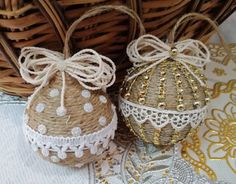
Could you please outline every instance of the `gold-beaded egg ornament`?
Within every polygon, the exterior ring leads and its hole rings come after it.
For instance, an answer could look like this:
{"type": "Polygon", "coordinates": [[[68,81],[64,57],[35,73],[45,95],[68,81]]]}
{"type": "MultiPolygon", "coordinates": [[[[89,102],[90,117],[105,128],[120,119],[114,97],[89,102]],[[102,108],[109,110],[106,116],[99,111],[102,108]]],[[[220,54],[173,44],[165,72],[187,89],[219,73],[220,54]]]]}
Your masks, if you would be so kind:
{"type": "Polygon", "coordinates": [[[203,121],[206,114],[206,106],[209,99],[209,94],[206,87],[204,74],[203,76],[200,70],[210,58],[209,52],[204,44],[196,40],[186,40],[175,43],[174,47],[169,46],[156,37],[151,35],[143,35],[129,44],[127,51],[130,60],[135,65],[129,71],[120,91],[120,98],[119,103],[121,114],[126,124],[134,134],[146,142],[152,143],[156,145],[171,145],[185,138],[189,132],[197,127],[203,121]]]}

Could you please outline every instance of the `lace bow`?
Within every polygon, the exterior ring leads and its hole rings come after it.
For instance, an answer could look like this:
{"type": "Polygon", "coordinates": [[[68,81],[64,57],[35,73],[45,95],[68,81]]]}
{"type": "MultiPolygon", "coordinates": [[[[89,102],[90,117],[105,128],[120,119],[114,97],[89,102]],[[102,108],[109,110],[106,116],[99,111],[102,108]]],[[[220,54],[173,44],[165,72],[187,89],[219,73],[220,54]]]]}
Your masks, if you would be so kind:
{"type": "Polygon", "coordinates": [[[38,89],[34,92],[32,97],[43,87],[47,84],[52,77],[58,72],[60,72],[62,76],[62,80],[61,101],[60,111],[64,114],[65,113],[64,102],[64,96],[66,85],[65,77],[65,73],[75,79],[85,88],[90,90],[105,89],[113,84],[115,80],[115,64],[108,58],[104,56],[100,55],[95,51],[91,49],[86,49],[82,50],[75,54],[71,57],[64,59],[64,55],[61,53],[42,48],[34,47],[26,47],[22,49],[21,54],[19,58],[20,68],[20,72],[24,80],[34,85],[40,85],[38,89]]]}
{"type": "Polygon", "coordinates": [[[169,58],[179,62],[186,67],[186,68],[200,83],[203,87],[205,85],[203,81],[189,68],[188,64],[201,68],[210,61],[210,53],[206,45],[201,42],[197,40],[189,39],[182,41],[176,42],[173,47],[170,46],[162,41],[156,37],[152,35],[146,34],[133,41],[128,45],[127,49],[127,53],[131,62],[133,62],[134,67],[140,67],[145,65],[149,65],[143,69],[139,72],[129,77],[128,80],[130,80],[141,74],[145,72],[151,68],[159,64],[169,58]]]}

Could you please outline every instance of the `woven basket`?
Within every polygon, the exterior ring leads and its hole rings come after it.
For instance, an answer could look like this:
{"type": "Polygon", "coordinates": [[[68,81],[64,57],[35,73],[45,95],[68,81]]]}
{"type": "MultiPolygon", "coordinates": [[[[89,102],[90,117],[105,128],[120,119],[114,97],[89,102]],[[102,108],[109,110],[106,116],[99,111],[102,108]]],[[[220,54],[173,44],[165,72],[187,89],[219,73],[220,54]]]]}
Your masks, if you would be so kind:
{"type": "MultiPolygon", "coordinates": [[[[224,20],[234,11],[235,7],[236,1],[232,0],[201,0],[197,1],[191,0],[179,0],[175,1],[169,0],[147,0],[143,1],[127,0],[89,0],[85,1],[77,0],[52,0],[54,1],[42,0],[27,1],[21,0],[0,1],[0,25],[1,29],[0,38],[0,46],[2,53],[0,56],[0,89],[8,93],[21,96],[27,96],[31,94],[34,87],[24,82],[19,75],[19,65],[17,61],[20,49],[25,46],[38,46],[61,51],[65,37],[65,32],[70,24],[87,10],[95,6],[106,4],[120,4],[125,5],[138,12],[144,23],[147,32],[155,35],[164,40],[170,29],[181,15],[190,12],[199,12],[208,16],[220,24],[224,20]]],[[[81,23],[73,36],[73,45],[74,51],[84,48],[92,48],[102,54],[111,58],[116,62],[117,68],[117,86],[122,81],[126,69],[130,67],[130,63],[123,59],[125,55],[125,48],[128,42],[134,38],[136,34],[136,26],[127,15],[111,11],[85,20],[81,23]]],[[[212,33],[212,29],[203,22],[189,21],[182,26],[178,31],[177,38],[182,37],[193,37],[197,39],[207,40],[212,33]]],[[[113,88],[113,93],[117,92],[117,88],[113,88]]]]}

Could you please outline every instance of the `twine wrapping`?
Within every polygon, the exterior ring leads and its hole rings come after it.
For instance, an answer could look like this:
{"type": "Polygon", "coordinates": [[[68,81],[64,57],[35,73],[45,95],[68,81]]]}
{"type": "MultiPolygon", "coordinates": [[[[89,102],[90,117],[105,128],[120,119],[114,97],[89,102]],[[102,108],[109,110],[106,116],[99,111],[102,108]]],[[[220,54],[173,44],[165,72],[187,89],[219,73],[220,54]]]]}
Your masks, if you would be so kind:
{"type": "Polygon", "coordinates": [[[217,33],[218,37],[219,37],[222,44],[229,56],[231,56],[231,52],[227,46],[222,35],[219,30],[216,23],[209,18],[201,14],[197,13],[190,13],[183,16],[179,19],[170,33],[168,39],[169,43],[164,43],[158,38],[152,35],[144,35],[133,41],[128,45],[127,50],[127,54],[130,60],[134,65],[136,67],[140,67],[145,65],[149,65],[143,69],[139,72],[129,77],[127,80],[130,80],[145,72],[151,68],[159,64],[167,59],[171,59],[181,63],[199,82],[201,86],[205,86],[204,82],[189,68],[188,64],[193,65],[202,69],[204,65],[210,62],[210,53],[206,45],[199,40],[187,39],[182,41],[174,42],[175,38],[176,31],[180,26],[184,22],[192,18],[199,20],[204,20],[208,22],[214,29],[217,33]]]}
{"type": "Polygon", "coordinates": [[[104,56],[100,55],[95,51],[91,49],[85,49],[77,53],[71,57],[64,59],[64,55],[61,53],[42,48],[34,47],[26,47],[22,49],[21,54],[19,58],[20,66],[20,72],[25,81],[34,85],[40,85],[33,94],[31,99],[42,89],[57,72],[60,72],[62,77],[61,100],[60,104],[59,114],[65,114],[66,110],[64,106],[64,96],[66,85],[65,73],[74,78],[85,88],[91,90],[104,89],[110,86],[114,83],[115,79],[115,64],[108,58],[104,56]]]}
{"type": "Polygon", "coordinates": [[[135,74],[127,79],[130,80],[145,72],[151,68],[159,64],[169,58],[179,62],[197,79],[202,86],[206,84],[189,68],[188,63],[195,66],[201,68],[207,63],[210,62],[210,53],[206,45],[201,42],[201,41],[189,39],[182,41],[177,42],[174,44],[174,48],[165,43],[156,37],[152,35],[146,34],[133,41],[128,45],[127,49],[127,53],[131,62],[133,62],[134,67],[140,67],[144,65],[149,65],[143,69],[139,72],[135,74]],[[173,49],[176,51],[173,53],[173,49]]]}
{"type": "MultiPolygon", "coordinates": [[[[32,98],[38,93],[57,72],[61,72],[62,78],[61,100],[61,104],[59,110],[59,114],[65,115],[66,111],[64,104],[64,96],[66,84],[65,77],[65,73],[69,74],[70,76],[74,78],[84,87],[91,90],[104,89],[112,85],[115,81],[115,64],[107,57],[100,55],[95,51],[91,49],[84,49],[71,57],[69,42],[72,34],[75,30],[77,26],[81,21],[85,19],[107,11],[116,10],[120,12],[124,13],[128,15],[136,21],[140,27],[140,35],[144,34],[145,30],[141,21],[137,14],[132,10],[124,6],[120,6],[106,5],[91,9],[84,14],[71,25],[66,33],[64,49],[64,54],[46,49],[42,48],[34,47],[26,47],[22,49],[21,54],[19,58],[20,66],[20,72],[24,80],[34,85],[40,85],[38,89],[32,94],[32,98]]],[[[30,100],[28,104],[30,104],[30,100]]]]}

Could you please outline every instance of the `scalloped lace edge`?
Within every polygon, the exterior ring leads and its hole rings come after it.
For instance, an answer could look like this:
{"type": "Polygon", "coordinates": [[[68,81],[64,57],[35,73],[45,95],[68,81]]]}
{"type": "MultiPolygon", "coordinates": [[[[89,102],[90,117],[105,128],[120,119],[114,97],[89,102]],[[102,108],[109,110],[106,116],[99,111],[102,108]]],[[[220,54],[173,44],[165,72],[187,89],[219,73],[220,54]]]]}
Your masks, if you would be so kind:
{"type": "Polygon", "coordinates": [[[111,122],[107,126],[100,130],[96,132],[89,134],[81,136],[74,137],[52,136],[43,135],[36,131],[26,124],[28,124],[28,117],[26,113],[24,115],[24,122],[23,129],[26,139],[30,144],[33,150],[36,151],[41,150],[42,154],[46,157],[49,155],[49,151],[56,152],[58,157],[63,160],[67,157],[65,153],[73,152],[75,153],[75,157],[79,158],[83,156],[83,151],[88,148],[92,154],[98,154],[102,152],[108,145],[110,140],[114,138],[118,120],[114,104],[112,105],[113,115],[111,122]]]}
{"type": "Polygon", "coordinates": [[[125,99],[120,96],[119,99],[119,108],[123,116],[127,118],[127,117],[132,116],[137,124],[140,125],[147,121],[148,121],[157,129],[159,129],[167,125],[167,124],[171,124],[174,129],[178,131],[182,130],[185,127],[189,124],[190,124],[192,128],[196,128],[205,118],[207,113],[207,106],[204,106],[203,108],[192,110],[185,111],[181,112],[169,110],[159,110],[159,109],[141,105],[137,104],[136,104],[125,99]]]}

